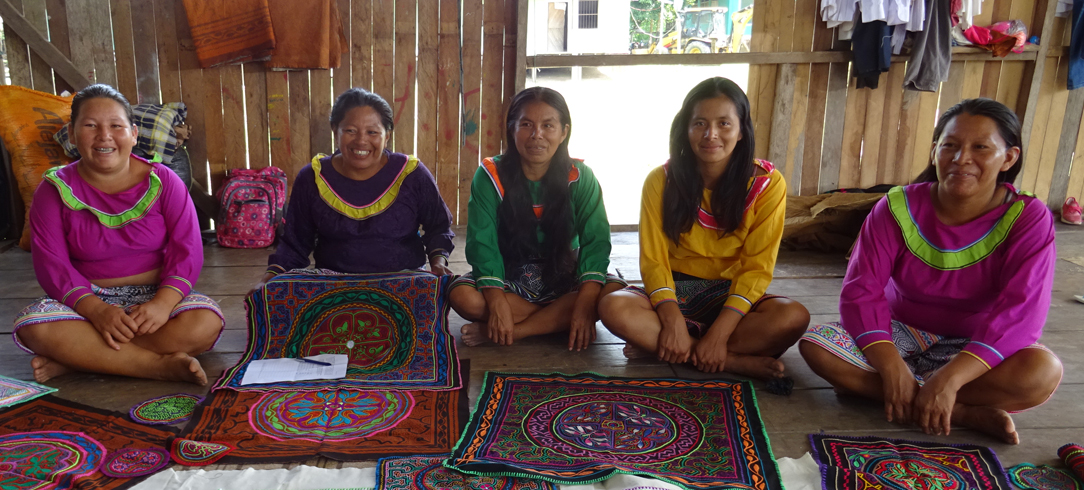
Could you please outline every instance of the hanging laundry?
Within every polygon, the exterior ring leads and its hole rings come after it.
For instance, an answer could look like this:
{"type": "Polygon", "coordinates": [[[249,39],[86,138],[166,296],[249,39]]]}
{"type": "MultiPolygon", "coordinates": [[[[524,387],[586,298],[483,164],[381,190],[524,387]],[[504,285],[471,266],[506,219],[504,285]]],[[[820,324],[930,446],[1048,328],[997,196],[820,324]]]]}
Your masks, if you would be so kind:
{"type": "Polygon", "coordinates": [[[857,8],[858,0],[822,0],[820,12],[822,20],[826,22],[828,28],[834,28],[844,23],[850,22],[854,19],[857,8]]]}
{"type": "Polygon", "coordinates": [[[855,23],[851,44],[854,58],[852,72],[857,81],[856,88],[877,89],[880,74],[889,71],[891,60],[891,43],[893,27],[887,25],[885,21],[855,23]]]}
{"type": "Polygon", "coordinates": [[[951,21],[950,0],[927,0],[926,29],[915,35],[911,58],[904,76],[904,89],[934,92],[938,90],[940,82],[947,80],[951,62],[951,21]]]}
{"type": "Polygon", "coordinates": [[[271,51],[277,45],[272,27],[267,0],[184,0],[184,6],[200,66],[204,68],[255,61],[269,60],[271,51]]]}
{"type": "Polygon", "coordinates": [[[338,68],[341,63],[341,55],[349,50],[336,0],[313,0],[302,2],[295,0],[269,0],[268,5],[275,34],[277,45],[267,66],[273,69],[319,69],[338,68]]]}

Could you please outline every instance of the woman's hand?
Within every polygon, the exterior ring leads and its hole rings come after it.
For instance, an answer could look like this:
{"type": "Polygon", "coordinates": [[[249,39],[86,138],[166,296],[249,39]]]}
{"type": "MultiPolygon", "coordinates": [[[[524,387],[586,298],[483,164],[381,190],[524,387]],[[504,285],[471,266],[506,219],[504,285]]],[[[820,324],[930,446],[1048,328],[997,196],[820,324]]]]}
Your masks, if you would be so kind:
{"type": "Polygon", "coordinates": [[[918,394],[915,398],[913,410],[915,421],[927,435],[949,435],[951,423],[951,418],[956,399],[957,389],[939,382],[928,382],[918,390],[918,394]]]}
{"type": "Polygon", "coordinates": [[[587,348],[596,338],[596,322],[598,321],[597,306],[598,295],[602,288],[601,284],[594,282],[587,282],[580,285],[576,300],[572,311],[569,334],[569,350],[579,351],[587,348]]]}
{"type": "Polygon", "coordinates": [[[742,318],[740,314],[728,308],[724,308],[703,337],[697,343],[692,355],[692,362],[700,370],[707,373],[717,373],[723,371],[727,360],[729,338],[742,318]]]}
{"type": "Polygon", "coordinates": [[[657,311],[662,325],[657,344],[657,353],[659,360],[666,362],[679,363],[687,362],[690,356],[694,342],[687,329],[683,315],[675,302],[665,302],[658,306],[657,311]]]}
{"type": "Polygon", "coordinates": [[[120,344],[128,342],[137,335],[138,325],[122,308],[106,303],[95,297],[89,297],[76,304],[80,307],[78,313],[86,318],[99,332],[103,339],[109,347],[115,350],[120,350],[120,344]],[[84,306],[83,302],[93,301],[95,303],[84,306]]]}
{"type": "Polygon", "coordinates": [[[269,281],[277,275],[271,272],[266,272],[260,280],[246,295],[251,295],[261,288],[269,281]]]}
{"type": "Polygon", "coordinates": [[[906,423],[913,421],[912,415],[912,405],[918,389],[918,384],[909,368],[900,355],[894,344],[890,342],[879,342],[867,346],[863,352],[869,362],[880,375],[882,380],[883,395],[886,418],[889,422],[906,423]]]}
{"type": "Polygon", "coordinates": [[[505,297],[504,289],[496,288],[483,288],[482,291],[485,298],[489,315],[487,323],[487,331],[489,339],[499,345],[511,345],[513,341],[514,320],[510,305],[505,297]]]}
{"type": "MultiPolygon", "coordinates": [[[[142,335],[151,334],[155,332],[168,321],[173,310],[179,300],[171,303],[170,299],[161,299],[162,293],[159,293],[156,297],[149,301],[131,308],[129,315],[138,327],[136,335],[142,335]]],[[[171,289],[170,289],[175,297],[180,295],[171,289]]]]}
{"type": "Polygon", "coordinates": [[[447,258],[441,255],[434,255],[430,257],[430,268],[432,273],[438,276],[449,275],[453,274],[453,272],[448,266],[448,262],[447,258]]]}

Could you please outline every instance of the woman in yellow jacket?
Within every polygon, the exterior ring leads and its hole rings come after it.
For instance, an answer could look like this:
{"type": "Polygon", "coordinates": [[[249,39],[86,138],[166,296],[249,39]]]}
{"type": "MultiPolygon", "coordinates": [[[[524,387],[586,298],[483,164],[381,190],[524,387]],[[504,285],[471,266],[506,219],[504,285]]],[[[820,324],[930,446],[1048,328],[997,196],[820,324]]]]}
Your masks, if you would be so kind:
{"type": "Polygon", "coordinates": [[[743,91],[729,79],[715,77],[699,83],[687,96],[670,129],[670,161],[649,173],[643,188],[639,229],[641,270],[644,288],[631,287],[604,297],[598,311],[605,326],[628,342],[625,353],[631,358],[645,350],[668,362],[692,362],[698,369],[710,373],[723,371],[765,379],[783,377],[785,367],[777,358],[801,337],[809,322],[809,313],[799,302],[765,293],[772,278],[785,216],[786,183],[770,162],[754,159],[754,135],[748,100],[743,91]]]}

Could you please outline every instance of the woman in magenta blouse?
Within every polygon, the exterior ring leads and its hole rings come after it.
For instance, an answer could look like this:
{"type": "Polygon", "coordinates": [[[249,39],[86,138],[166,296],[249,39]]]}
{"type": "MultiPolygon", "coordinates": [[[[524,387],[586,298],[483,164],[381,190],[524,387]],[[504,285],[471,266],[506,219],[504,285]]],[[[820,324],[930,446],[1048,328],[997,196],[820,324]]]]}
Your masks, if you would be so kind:
{"type": "Polygon", "coordinates": [[[931,164],[913,185],[894,188],[879,202],[865,222],[849,263],[840,299],[841,322],[813,327],[800,342],[800,351],[814,371],[834,385],[837,391],[883,400],[888,421],[918,424],[928,434],[948,434],[952,423],[974,428],[1013,444],[1020,442],[1009,413],[1035,407],[1048,399],[1061,381],[1062,367],[1058,358],[1038,342],[1049,309],[1056,256],[1052,214],[1040,200],[1011,186],[1022,165],[1020,124],[1012,110],[990,99],[968,99],[944,112],[935,128],[931,164]]]}
{"type": "Polygon", "coordinates": [[[13,337],[19,347],[38,355],[31,361],[36,381],[42,382],[72,370],[207,384],[207,377],[194,356],[211,348],[222,331],[223,319],[218,305],[207,296],[191,291],[203,265],[203,250],[195,210],[184,184],[169,168],[131,155],[137,136],[129,103],[121,93],[106,85],[91,85],[73,98],[70,131],[82,158],[69,165],[50,169],[37,189],[30,212],[33,263],[38,282],[48,295],[25,308],[16,319],[13,337]]]}

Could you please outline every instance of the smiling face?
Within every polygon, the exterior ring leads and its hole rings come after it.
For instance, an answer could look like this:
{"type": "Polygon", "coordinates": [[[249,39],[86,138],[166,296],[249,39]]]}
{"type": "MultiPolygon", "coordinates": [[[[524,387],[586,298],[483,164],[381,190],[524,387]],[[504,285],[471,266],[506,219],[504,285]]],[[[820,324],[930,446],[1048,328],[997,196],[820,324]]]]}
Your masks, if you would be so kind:
{"type": "Polygon", "coordinates": [[[359,106],[350,109],[339,123],[335,129],[336,137],[341,155],[342,167],[339,171],[350,178],[357,180],[363,180],[375,174],[386,162],[384,150],[390,139],[391,134],[383,125],[379,113],[370,106],[359,106]]]}
{"type": "Polygon", "coordinates": [[[934,147],[932,156],[936,166],[940,192],[945,192],[957,198],[989,197],[996,190],[998,174],[1011,168],[1018,160],[1021,150],[1016,147],[1009,147],[1001,135],[996,122],[988,117],[961,113],[946,124],[944,131],[934,147]]]}
{"type": "Polygon", "coordinates": [[[81,157],[81,165],[86,165],[100,172],[107,172],[122,168],[128,163],[132,149],[136,143],[137,131],[128,119],[123,106],[114,100],[103,97],[97,97],[85,101],[79,111],[78,118],[71,122],[70,132],[73,136],[81,157]]]}
{"type": "Polygon", "coordinates": [[[726,166],[737,144],[743,137],[741,130],[741,124],[736,105],[725,95],[699,101],[692,111],[688,128],[688,139],[699,166],[726,166]]]}
{"type": "Polygon", "coordinates": [[[547,166],[558,148],[568,135],[569,129],[568,124],[562,124],[560,114],[555,108],[541,101],[527,103],[523,108],[516,123],[514,136],[516,148],[519,153],[523,164],[535,166],[547,166]]]}

